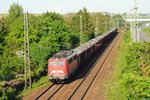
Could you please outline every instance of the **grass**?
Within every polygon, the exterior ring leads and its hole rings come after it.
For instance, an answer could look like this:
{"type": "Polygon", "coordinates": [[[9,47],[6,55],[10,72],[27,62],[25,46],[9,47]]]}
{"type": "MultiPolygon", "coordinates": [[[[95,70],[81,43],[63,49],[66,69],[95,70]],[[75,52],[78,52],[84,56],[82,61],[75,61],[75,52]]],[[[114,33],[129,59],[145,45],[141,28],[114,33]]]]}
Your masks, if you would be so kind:
{"type": "Polygon", "coordinates": [[[142,31],[149,35],[150,37],[150,27],[145,27],[147,28],[142,28],[142,31]]]}
{"type": "Polygon", "coordinates": [[[49,84],[51,84],[48,80],[48,76],[46,76],[42,77],[39,81],[33,83],[32,85],[32,89],[28,88],[23,90],[23,93],[22,91],[21,96],[25,96],[34,91],[40,88],[49,84]]]}
{"type": "Polygon", "coordinates": [[[124,100],[128,99],[127,97],[128,93],[127,92],[125,89],[125,88],[122,84],[122,71],[124,68],[125,65],[126,67],[126,55],[127,55],[129,51],[128,51],[130,43],[130,33],[128,30],[124,35],[123,42],[122,40],[121,44],[119,48],[119,51],[117,52],[117,56],[114,66],[113,70],[111,74],[113,75],[110,76],[109,74],[108,78],[106,78],[103,82],[103,86],[106,97],[107,100],[124,100]]]}

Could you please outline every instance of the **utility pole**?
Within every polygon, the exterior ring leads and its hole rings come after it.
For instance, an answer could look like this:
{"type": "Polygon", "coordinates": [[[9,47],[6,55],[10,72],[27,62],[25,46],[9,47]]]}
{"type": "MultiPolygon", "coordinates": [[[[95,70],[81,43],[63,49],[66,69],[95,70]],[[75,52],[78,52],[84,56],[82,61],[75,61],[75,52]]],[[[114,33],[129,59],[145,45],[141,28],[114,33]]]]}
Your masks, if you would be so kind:
{"type": "Polygon", "coordinates": [[[32,84],[31,79],[31,73],[30,58],[29,43],[29,39],[28,24],[28,12],[27,12],[25,13],[24,14],[24,72],[25,84],[25,88],[27,88],[29,86],[31,89],[31,82],[32,84]]]}
{"type": "Polygon", "coordinates": [[[83,32],[82,19],[82,15],[80,15],[80,46],[83,42],[83,32]]]}
{"type": "Polygon", "coordinates": [[[130,25],[130,29],[132,34],[131,35],[133,41],[135,42],[136,40],[135,28],[134,24],[135,26],[134,17],[134,9],[131,9],[131,13],[130,16],[131,20],[130,25]]]}
{"type": "Polygon", "coordinates": [[[107,31],[108,27],[107,23],[108,24],[107,20],[105,23],[105,31],[107,31]]]}
{"type": "Polygon", "coordinates": [[[98,34],[98,25],[99,25],[98,21],[98,17],[96,17],[96,27],[95,32],[96,30],[96,35],[95,36],[99,35],[98,34]]]}
{"type": "Polygon", "coordinates": [[[113,28],[113,19],[111,14],[109,17],[109,30],[113,28]]]}
{"type": "Polygon", "coordinates": [[[116,28],[115,19],[113,19],[113,28],[116,28]]]}
{"type": "Polygon", "coordinates": [[[112,20],[110,15],[109,27],[111,30],[112,28],[112,20]]]}
{"type": "Polygon", "coordinates": [[[124,22],[122,18],[121,27],[124,28],[124,22]]]}
{"type": "Polygon", "coordinates": [[[133,7],[134,11],[134,30],[135,38],[135,42],[139,42],[139,37],[138,24],[138,11],[137,0],[134,0],[134,9],[133,7]]]}
{"type": "Polygon", "coordinates": [[[118,29],[119,25],[119,19],[117,17],[116,22],[117,20],[116,24],[118,25],[116,25],[118,29]]]}

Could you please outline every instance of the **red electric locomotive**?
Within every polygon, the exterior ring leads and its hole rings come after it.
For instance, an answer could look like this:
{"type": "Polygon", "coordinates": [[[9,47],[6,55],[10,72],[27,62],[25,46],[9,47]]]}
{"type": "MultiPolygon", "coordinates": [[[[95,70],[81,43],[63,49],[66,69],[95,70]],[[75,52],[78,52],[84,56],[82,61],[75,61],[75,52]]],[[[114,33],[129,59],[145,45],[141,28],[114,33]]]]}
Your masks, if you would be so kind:
{"type": "Polygon", "coordinates": [[[53,82],[56,81],[64,81],[66,78],[67,80],[71,73],[73,73],[77,68],[77,54],[75,52],[71,51],[62,51],[58,53],[57,53],[52,57],[48,60],[48,72],[49,80],[53,82]]]}

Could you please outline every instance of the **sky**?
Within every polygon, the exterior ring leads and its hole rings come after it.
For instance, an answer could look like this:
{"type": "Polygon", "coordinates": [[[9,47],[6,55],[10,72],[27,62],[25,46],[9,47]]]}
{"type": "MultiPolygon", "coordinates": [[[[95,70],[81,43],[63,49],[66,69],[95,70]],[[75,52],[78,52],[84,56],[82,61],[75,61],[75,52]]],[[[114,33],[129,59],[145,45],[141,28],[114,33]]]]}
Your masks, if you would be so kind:
{"type": "MultiPolygon", "coordinates": [[[[66,13],[72,12],[76,12],[85,7],[87,8],[89,12],[101,12],[118,13],[122,13],[126,12],[129,13],[133,7],[134,5],[134,0],[0,0],[0,13],[8,13],[9,8],[12,3],[17,3],[17,2],[23,7],[24,11],[27,11],[31,13],[43,13],[47,11],[55,11],[63,14],[66,13]]],[[[138,5],[140,14],[141,13],[150,13],[150,0],[138,0],[138,5]]]]}

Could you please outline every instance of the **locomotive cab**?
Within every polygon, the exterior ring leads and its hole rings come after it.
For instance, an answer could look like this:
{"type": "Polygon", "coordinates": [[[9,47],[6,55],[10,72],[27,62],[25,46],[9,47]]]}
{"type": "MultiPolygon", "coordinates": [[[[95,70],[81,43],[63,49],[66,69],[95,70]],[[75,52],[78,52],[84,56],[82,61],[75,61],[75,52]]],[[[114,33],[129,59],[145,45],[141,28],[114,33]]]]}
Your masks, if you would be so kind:
{"type": "Polygon", "coordinates": [[[67,62],[66,64],[66,59],[51,58],[50,60],[49,58],[48,65],[48,70],[49,80],[53,79],[57,79],[55,80],[60,79],[64,79],[68,77],[67,74],[67,70],[66,66],[67,62]]]}
{"type": "Polygon", "coordinates": [[[73,72],[77,69],[77,56],[75,52],[71,51],[62,51],[58,53],[57,53],[51,57],[48,61],[48,74],[49,80],[53,82],[58,82],[56,81],[61,82],[65,80],[65,79],[69,79],[68,78],[72,73],[73,72]]]}

